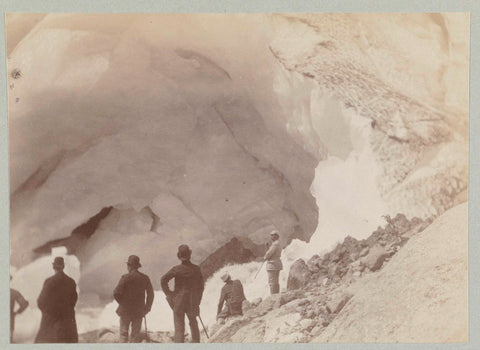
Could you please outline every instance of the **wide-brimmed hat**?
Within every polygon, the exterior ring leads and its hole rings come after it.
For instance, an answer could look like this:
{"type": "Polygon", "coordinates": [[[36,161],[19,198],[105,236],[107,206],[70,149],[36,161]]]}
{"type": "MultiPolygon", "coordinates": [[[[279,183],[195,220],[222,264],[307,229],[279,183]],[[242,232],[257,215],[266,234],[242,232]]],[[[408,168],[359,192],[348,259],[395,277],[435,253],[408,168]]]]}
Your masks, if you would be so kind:
{"type": "Polygon", "coordinates": [[[222,281],[225,282],[229,279],[231,278],[228,272],[225,272],[221,277],[222,281]]]}
{"type": "Polygon", "coordinates": [[[128,258],[127,265],[131,266],[135,268],[138,268],[142,266],[140,262],[140,258],[138,256],[134,255],[130,255],[128,258]]]}
{"type": "Polygon", "coordinates": [[[55,257],[53,263],[52,262],[53,267],[63,268],[65,266],[64,262],[64,258],[62,257],[55,257]]]}
{"type": "Polygon", "coordinates": [[[191,256],[192,250],[186,245],[183,244],[178,247],[177,257],[182,260],[189,260],[191,256]]]}

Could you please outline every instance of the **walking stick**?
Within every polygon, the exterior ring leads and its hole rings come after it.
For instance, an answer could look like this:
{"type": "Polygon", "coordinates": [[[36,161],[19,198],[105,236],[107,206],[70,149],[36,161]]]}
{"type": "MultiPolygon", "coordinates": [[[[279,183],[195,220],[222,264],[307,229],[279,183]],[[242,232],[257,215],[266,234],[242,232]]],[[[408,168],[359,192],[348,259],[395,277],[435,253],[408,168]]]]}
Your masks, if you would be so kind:
{"type": "Polygon", "coordinates": [[[265,261],[266,260],[262,261],[262,263],[260,267],[256,273],[254,278],[255,280],[258,274],[262,268],[265,261]]]}
{"type": "Polygon", "coordinates": [[[209,338],[209,336],[202,320],[200,315],[198,315],[199,318],[202,325],[204,331],[207,337],[208,340],[209,338]]]}
{"type": "Polygon", "coordinates": [[[146,342],[148,343],[150,342],[149,339],[148,331],[147,326],[147,322],[145,314],[144,316],[145,328],[146,338],[146,342]]]}

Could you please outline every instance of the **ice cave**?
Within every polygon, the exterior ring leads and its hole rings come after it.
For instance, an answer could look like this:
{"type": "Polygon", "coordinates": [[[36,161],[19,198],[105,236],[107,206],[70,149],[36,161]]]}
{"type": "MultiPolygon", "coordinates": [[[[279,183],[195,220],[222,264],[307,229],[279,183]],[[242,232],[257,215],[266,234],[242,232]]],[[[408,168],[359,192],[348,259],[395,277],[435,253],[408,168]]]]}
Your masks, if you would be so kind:
{"type": "Polygon", "coordinates": [[[468,198],[468,15],[460,14],[28,14],[7,14],[8,115],[10,178],[10,230],[12,287],[25,292],[31,307],[17,319],[16,341],[31,343],[41,318],[35,302],[44,279],[51,274],[51,256],[64,255],[71,275],[76,279],[79,291],[77,318],[79,333],[118,324],[111,290],[125,271],[125,260],[131,253],[140,255],[144,272],[150,276],[157,294],[148,324],[151,330],[169,331],[174,327],[160,286],[160,276],[178,261],[174,253],[183,242],[193,248],[193,262],[199,264],[235,238],[254,253],[249,260],[213,268],[201,307],[205,323],[214,324],[222,271],[227,270],[243,282],[248,299],[268,296],[265,272],[253,279],[268,233],[274,228],[280,231],[285,269],[281,272],[281,285],[284,290],[290,265],[297,259],[328,251],[347,236],[363,239],[385,222],[385,216],[403,213],[408,218],[435,218],[468,198]]]}

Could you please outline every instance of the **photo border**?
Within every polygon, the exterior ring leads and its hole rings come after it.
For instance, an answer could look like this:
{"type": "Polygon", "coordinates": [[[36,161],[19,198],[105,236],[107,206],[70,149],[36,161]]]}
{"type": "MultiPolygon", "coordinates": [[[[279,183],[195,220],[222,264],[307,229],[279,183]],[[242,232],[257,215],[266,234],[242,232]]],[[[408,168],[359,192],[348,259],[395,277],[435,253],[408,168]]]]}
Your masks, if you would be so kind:
{"type": "MultiPolygon", "coordinates": [[[[0,244],[0,310],[9,310],[9,211],[7,106],[5,22],[5,12],[130,13],[227,13],[231,12],[256,13],[317,12],[348,12],[352,13],[373,12],[470,12],[470,34],[470,97],[469,150],[480,150],[480,139],[478,134],[480,127],[480,1],[452,0],[395,0],[373,1],[343,0],[339,1],[317,0],[286,1],[276,0],[263,1],[243,0],[228,1],[202,0],[191,1],[181,0],[172,1],[162,0],[139,0],[135,1],[117,0],[0,0],[3,15],[0,19],[3,33],[0,37],[1,52],[0,97],[1,104],[0,133],[0,223],[0,236],[3,244],[0,244]]],[[[480,153],[470,152],[469,157],[469,323],[469,343],[423,344],[373,344],[369,343],[357,344],[284,344],[276,343],[254,344],[190,344],[197,349],[220,349],[234,350],[246,346],[254,350],[279,349],[315,349],[320,346],[322,350],[339,349],[476,349],[480,348],[480,273],[479,265],[480,239],[480,222],[478,214],[480,213],[480,153]]],[[[43,345],[43,349],[59,347],[63,349],[118,349],[118,346],[128,346],[137,349],[151,348],[152,344],[50,344],[43,345]]],[[[1,312],[0,319],[0,349],[19,346],[25,349],[36,349],[41,345],[9,345],[9,312],[1,312]]],[[[176,344],[165,344],[169,348],[178,348],[186,345],[176,344]]]]}

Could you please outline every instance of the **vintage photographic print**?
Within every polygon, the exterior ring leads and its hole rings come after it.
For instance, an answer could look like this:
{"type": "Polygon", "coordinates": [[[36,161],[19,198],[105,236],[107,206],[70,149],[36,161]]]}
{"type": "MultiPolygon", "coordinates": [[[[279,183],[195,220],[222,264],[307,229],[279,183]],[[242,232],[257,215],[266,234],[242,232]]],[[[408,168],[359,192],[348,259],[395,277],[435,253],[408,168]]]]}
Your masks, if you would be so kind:
{"type": "Polygon", "coordinates": [[[10,343],[455,343],[468,341],[468,175],[470,14],[464,13],[109,14],[6,13],[6,35],[10,201],[10,343]]]}

